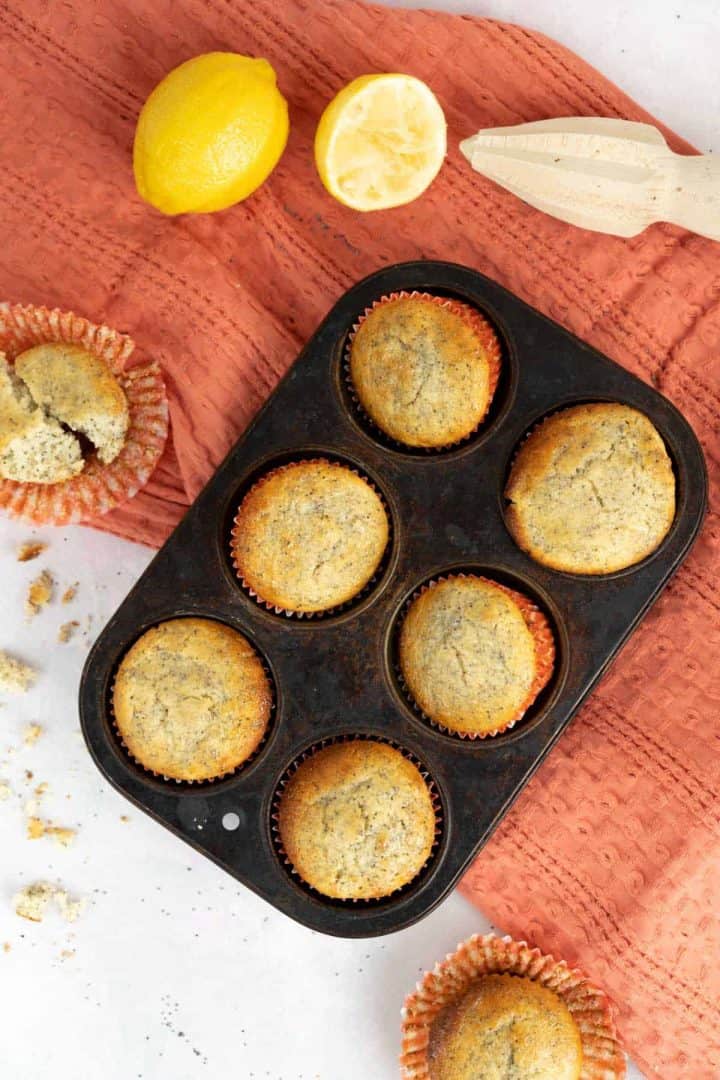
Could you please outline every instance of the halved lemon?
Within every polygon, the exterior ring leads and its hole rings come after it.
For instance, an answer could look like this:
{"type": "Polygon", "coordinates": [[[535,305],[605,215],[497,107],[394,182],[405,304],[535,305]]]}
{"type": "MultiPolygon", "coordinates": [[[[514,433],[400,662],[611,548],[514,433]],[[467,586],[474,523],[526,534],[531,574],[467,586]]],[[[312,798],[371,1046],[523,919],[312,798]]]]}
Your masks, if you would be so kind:
{"type": "Polygon", "coordinates": [[[446,120],[439,102],[429,87],[415,76],[391,73],[361,76],[349,83],[329,104],[320,119],[315,138],[315,160],[320,177],[328,192],[345,205],[361,211],[387,209],[411,202],[424,192],[438,173],[446,153],[446,120]]]}

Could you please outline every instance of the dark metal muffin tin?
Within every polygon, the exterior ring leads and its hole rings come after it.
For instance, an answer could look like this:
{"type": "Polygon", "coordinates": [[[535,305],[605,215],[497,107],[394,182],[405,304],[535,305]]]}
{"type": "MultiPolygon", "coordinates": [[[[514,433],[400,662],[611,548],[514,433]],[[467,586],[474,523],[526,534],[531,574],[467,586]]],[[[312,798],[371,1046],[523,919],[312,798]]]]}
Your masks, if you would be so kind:
{"type": "Polygon", "coordinates": [[[106,778],[131,801],[286,914],[319,931],[347,937],[383,934],[410,925],[429,912],[452,888],[688,552],[702,522],[706,501],[706,474],[700,445],[686,421],[666,398],[480,274],[450,263],[416,262],[385,268],[349,290],[333,308],[248,431],[243,435],[99,637],[87,661],[80,690],[81,723],[91,753],[106,778]],[[672,529],[659,549],[636,567],[602,577],[573,576],[543,568],[517,548],[504,524],[503,488],[513,454],[525,434],[545,415],[573,403],[603,400],[627,403],[644,412],[658,428],[673,460],[677,481],[677,515],[672,529]],[[311,744],[350,733],[389,739],[421,761],[437,786],[442,803],[442,833],[433,859],[416,881],[392,897],[369,903],[332,902],[304,887],[280,860],[272,835],[272,800],[284,772],[311,744]],[[187,615],[214,617],[243,632],[263,655],[275,684],[276,701],[271,730],[259,753],[235,775],[210,783],[187,786],[148,775],[129,758],[113,730],[109,705],[112,679],[123,654],[145,629],[164,620],[187,615]],[[556,671],[551,684],[514,730],[486,740],[462,740],[435,730],[413,711],[398,683],[394,665],[396,623],[407,599],[424,581],[451,570],[477,571],[519,589],[538,602],[553,622],[557,647],[556,671]],[[229,531],[238,502],[252,479],[279,462],[326,455],[347,462],[370,478],[383,494],[392,518],[392,545],[376,583],[356,604],[331,617],[299,620],[266,611],[238,585],[229,557],[229,531]],[[343,348],[354,321],[375,299],[404,288],[451,296],[473,304],[494,324],[503,347],[503,372],[490,415],[479,434],[452,452],[425,454],[392,448],[356,413],[343,379],[343,348]]]}

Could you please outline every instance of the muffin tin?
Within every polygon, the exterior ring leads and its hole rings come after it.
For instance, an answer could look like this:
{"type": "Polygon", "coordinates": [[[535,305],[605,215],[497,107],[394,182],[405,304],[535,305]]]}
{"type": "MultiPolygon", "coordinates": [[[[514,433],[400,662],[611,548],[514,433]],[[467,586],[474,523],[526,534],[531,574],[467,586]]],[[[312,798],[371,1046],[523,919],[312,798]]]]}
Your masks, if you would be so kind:
{"type": "Polygon", "coordinates": [[[88,658],[80,689],[81,721],[87,744],[100,770],[128,799],[282,911],[315,930],[346,937],[380,935],[410,925],[429,912],[449,892],[690,549],[700,527],[706,504],[706,473],[700,446],[687,422],[665,397],[483,276],[457,265],[426,261],[390,266],[358,283],[337,302],[247,432],[241,438],[100,635],[88,658]],[[658,428],[672,457],[677,479],[677,516],[660,549],[637,566],[602,577],[573,576],[541,567],[516,546],[504,524],[503,488],[513,454],[525,434],[544,416],[570,404],[600,400],[625,402],[644,412],[658,428]],[[397,745],[423,767],[439,795],[441,824],[436,851],[421,876],[404,889],[381,901],[351,902],[324,899],[292,875],[278,852],[273,831],[273,803],[281,780],[308,748],[348,735],[379,738],[397,745]],[[112,680],[125,651],[150,626],[184,614],[215,618],[245,633],[263,658],[274,682],[275,707],[268,736],[257,754],[233,775],[210,783],[182,784],[149,775],[127,755],[113,730],[110,703],[112,680]],[[406,602],[421,584],[448,571],[478,572],[518,589],[541,605],[554,627],[557,655],[554,678],[520,723],[506,733],[486,739],[462,739],[433,728],[413,708],[398,679],[395,660],[397,627],[406,602]],[[503,346],[503,370],[491,409],[480,431],[456,449],[428,454],[393,446],[368,424],[351,399],[343,370],[345,342],[358,315],[376,299],[396,291],[413,289],[455,297],[476,307],[494,325],[503,346]],[[368,589],[342,610],[308,620],[265,610],[237,581],[230,558],[229,539],[233,516],[245,490],[260,474],[283,462],[322,456],[345,462],[370,479],[384,497],[391,519],[391,541],[381,568],[368,589]]]}

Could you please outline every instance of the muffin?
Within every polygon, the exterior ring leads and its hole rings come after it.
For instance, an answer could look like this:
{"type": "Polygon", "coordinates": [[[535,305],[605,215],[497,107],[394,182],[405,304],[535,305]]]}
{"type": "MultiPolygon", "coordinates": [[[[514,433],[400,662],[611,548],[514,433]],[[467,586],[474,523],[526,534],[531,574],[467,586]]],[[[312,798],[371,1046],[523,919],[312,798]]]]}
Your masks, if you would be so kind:
{"type": "Polygon", "coordinates": [[[383,503],[371,484],[346,466],[324,460],[312,460],[293,463],[273,470],[252,487],[240,504],[232,534],[232,558],[240,579],[262,603],[279,611],[306,614],[328,611],[350,600],[363,590],[379,567],[389,540],[389,522],[383,503]]]}
{"type": "Polygon", "coordinates": [[[0,304],[0,510],[37,525],[61,525],[93,520],[132,498],[147,482],[163,452],[168,434],[169,414],[166,389],[159,363],[135,355],[135,343],[127,336],[105,325],[94,324],[76,313],[32,305],[0,304]]]}
{"type": "Polygon", "coordinates": [[[400,629],[398,658],[401,676],[415,703],[432,722],[464,737],[482,737],[499,733],[515,725],[551,678],[554,662],[554,642],[549,622],[539,608],[522,594],[481,576],[459,575],[433,581],[412,599],[400,629]]]}
{"type": "Polygon", "coordinates": [[[431,792],[418,768],[399,751],[384,743],[362,740],[331,744],[302,761],[283,789],[277,811],[277,828],[281,848],[295,872],[309,885],[327,897],[346,900],[365,900],[386,896],[408,884],[419,874],[432,852],[436,827],[436,813],[431,792]]]}
{"type": "Polygon", "coordinates": [[[431,1030],[428,1051],[430,1076],[435,1080],[530,1080],[579,1080],[582,1066],[582,1044],[578,1028],[567,1006],[553,991],[530,979],[508,974],[482,976],[460,1002],[439,1016],[431,1030]]]}
{"type": "Polygon", "coordinates": [[[517,544],[535,560],[554,569],[577,574],[605,574],[634,565],[656,550],[671,528],[675,514],[675,479],[671,462],[660,435],[646,416],[629,406],[612,403],[598,403],[570,407],[549,417],[528,436],[515,458],[506,489],[508,526],[517,544]]]}
{"type": "Polygon", "coordinates": [[[131,648],[119,666],[112,693],[115,726],[127,750],[138,763],[151,772],[180,781],[199,781],[215,778],[235,770],[253,754],[265,735],[271,714],[272,692],[269,679],[259,657],[242,634],[213,620],[191,617],[171,620],[148,630],[131,648]]]}
{"type": "Polygon", "coordinates": [[[500,362],[499,342],[490,325],[471,306],[422,293],[401,294],[380,301],[362,317],[350,341],[348,363],[352,388],[362,408],[381,431],[402,445],[435,450],[452,445],[472,434],[486,415],[497,384],[500,362]]]}
{"type": "Polygon", "coordinates": [[[521,941],[490,935],[474,935],[430,971],[407,998],[403,1009],[401,1065],[402,1080],[568,1080],[582,1076],[582,1080],[624,1080],[627,1066],[607,995],[581,972],[521,941]]]}
{"type": "Polygon", "coordinates": [[[50,415],[74,431],[87,437],[95,447],[100,461],[108,465],[117,457],[124,444],[129,424],[128,404],[124,392],[108,366],[99,358],[78,345],[56,342],[33,346],[16,357],[15,372],[28,389],[34,401],[48,411],[50,415]]]}
{"type": "Polygon", "coordinates": [[[79,443],[73,434],[65,431],[57,420],[46,415],[42,408],[38,408],[24,385],[7,362],[4,355],[0,352],[0,477],[19,482],[54,484],[69,479],[83,470],[84,463],[79,443]]]}

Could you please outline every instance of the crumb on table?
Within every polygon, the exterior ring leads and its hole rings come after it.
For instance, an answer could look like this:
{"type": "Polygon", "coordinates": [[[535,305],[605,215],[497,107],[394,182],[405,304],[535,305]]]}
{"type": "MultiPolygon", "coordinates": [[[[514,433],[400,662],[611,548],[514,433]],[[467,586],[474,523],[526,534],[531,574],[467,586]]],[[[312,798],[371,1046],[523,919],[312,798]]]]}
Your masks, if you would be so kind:
{"type": "Polygon", "coordinates": [[[35,670],[30,666],[0,650],[0,689],[20,693],[25,693],[35,678],[35,670]]]}
{"type": "Polygon", "coordinates": [[[41,922],[48,904],[55,894],[55,887],[45,882],[38,882],[24,887],[14,898],[14,905],[16,914],[31,921],[41,922]]]}
{"type": "Polygon", "coordinates": [[[43,733],[42,727],[36,723],[31,723],[24,728],[23,735],[23,740],[26,746],[33,745],[40,737],[43,733]]]}
{"type": "Polygon", "coordinates": [[[3,945],[3,952],[8,954],[11,950],[11,944],[8,942],[4,942],[3,945]]]}
{"type": "Polygon", "coordinates": [[[46,543],[34,541],[25,541],[18,547],[17,561],[22,562],[30,561],[38,557],[47,547],[46,543]]]}
{"type": "Polygon", "coordinates": [[[36,615],[53,599],[54,585],[54,580],[52,575],[46,568],[40,574],[29,586],[25,607],[26,614],[29,618],[36,615]]]}
{"type": "Polygon", "coordinates": [[[75,597],[78,590],[79,582],[75,582],[67,587],[62,596],[61,601],[64,605],[70,603],[75,597]]]}
{"type": "Polygon", "coordinates": [[[74,922],[85,906],[84,899],[71,900],[64,888],[44,882],[37,882],[24,887],[14,898],[14,907],[17,915],[35,922],[41,922],[50,901],[55,901],[62,916],[67,922],[74,922]]]}
{"type": "Polygon", "coordinates": [[[79,628],[80,624],[77,620],[71,620],[61,625],[58,632],[58,641],[61,643],[67,643],[72,637],[77,629],[79,628]]]}
{"type": "Polygon", "coordinates": [[[0,780],[0,801],[4,801],[8,799],[12,791],[10,784],[5,780],[0,780]]]}
{"type": "Polygon", "coordinates": [[[53,838],[59,846],[68,847],[72,844],[76,836],[76,830],[72,828],[50,825],[45,825],[44,830],[44,834],[53,838]]]}
{"type": "Polygon", "coordinates": [[[29,816],[27,820],[27,839],[34,840],[42,838],[45,834],[45,824],[40,818],[33,816],[29,816]]]}

